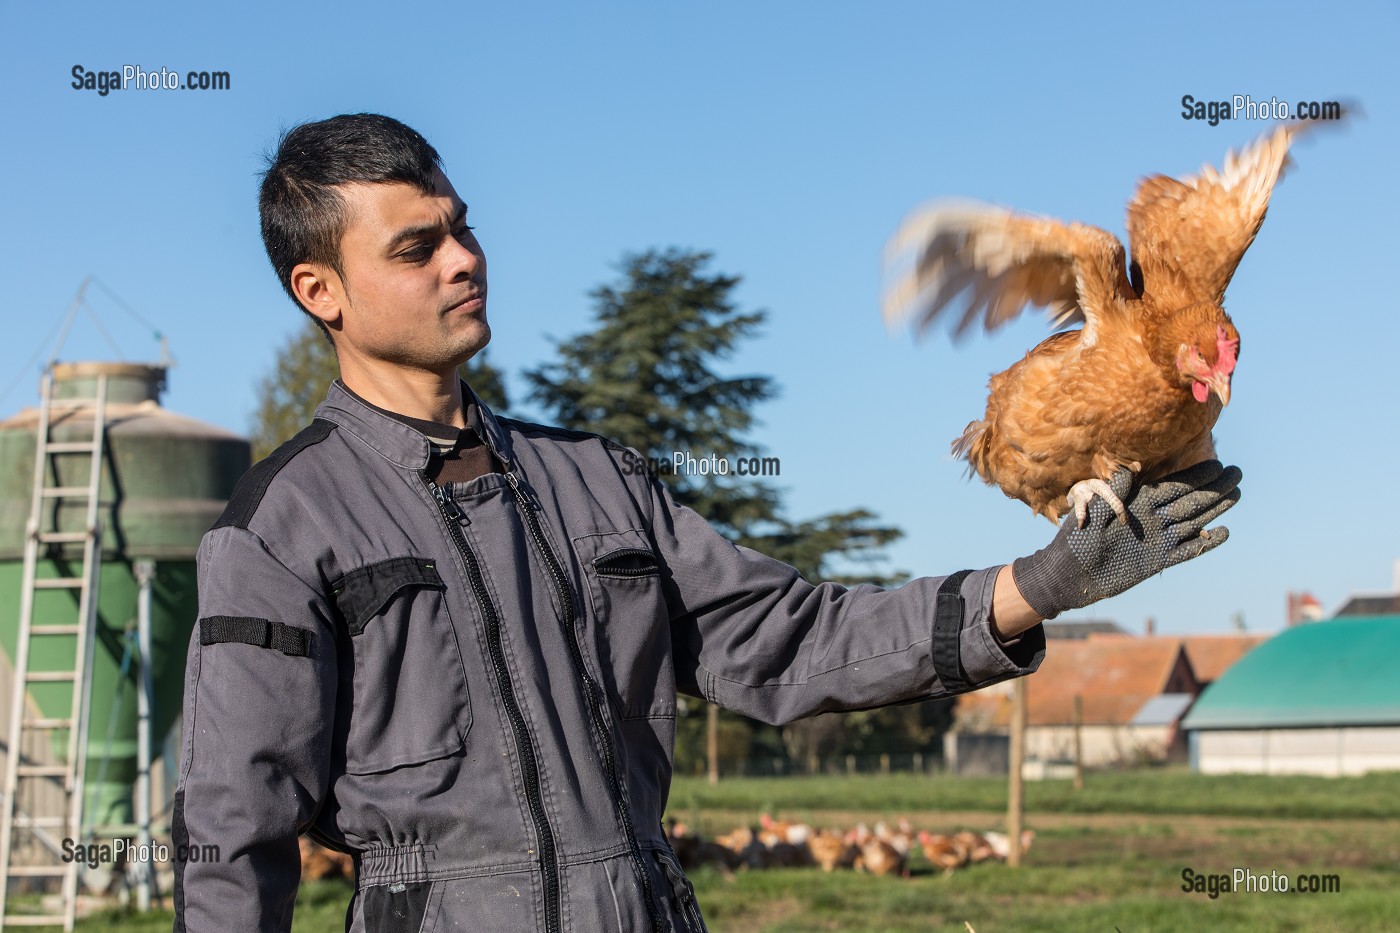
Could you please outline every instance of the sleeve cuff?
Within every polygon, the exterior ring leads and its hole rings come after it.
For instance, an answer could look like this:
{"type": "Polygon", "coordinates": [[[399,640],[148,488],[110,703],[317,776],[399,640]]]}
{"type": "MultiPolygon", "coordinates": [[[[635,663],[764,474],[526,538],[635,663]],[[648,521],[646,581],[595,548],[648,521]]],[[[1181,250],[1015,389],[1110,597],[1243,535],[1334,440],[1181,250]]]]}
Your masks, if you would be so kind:
{"type": "Polygon", "coordinates": [[[997,566],[971,573],[963,580],[960,590],[964,605],[964,614],[959,643],[959,656],[964,678],[973,690],[1007,678],[1032,673],[1041,665],[1045,654],[1046,642],[1043,624],[1038,624],[1005,644],[1000,640],[991,622],[991,611],[995,580],[1001,567],[997,566]]]}

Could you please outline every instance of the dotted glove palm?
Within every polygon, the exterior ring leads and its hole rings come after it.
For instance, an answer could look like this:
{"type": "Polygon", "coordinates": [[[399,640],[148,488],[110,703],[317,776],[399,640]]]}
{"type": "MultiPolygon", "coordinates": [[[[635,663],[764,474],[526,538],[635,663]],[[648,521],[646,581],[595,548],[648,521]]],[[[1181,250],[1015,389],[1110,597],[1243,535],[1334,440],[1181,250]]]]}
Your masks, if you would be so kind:
{"type": "Polygon", "coordinates": [[[1015,584],[1031,607],[1045,619],[1122,592],[1173,565],[1195,557],[1222,544],[1230,534],[1225,526],[1205,530],[1205,526],[1239,501],[1241,470],[1210,459],[1139,489],[1130,502],[1127,498],[1134,475],[1122,468],[1109,481],[1114,492],[1126,505],[1126,521],[1120,520],[1106,502],[1095,496],[1082,529],[1072,512],[1063,519],[1058,533],[1048,546],[1013,563],[1015,584]]]}

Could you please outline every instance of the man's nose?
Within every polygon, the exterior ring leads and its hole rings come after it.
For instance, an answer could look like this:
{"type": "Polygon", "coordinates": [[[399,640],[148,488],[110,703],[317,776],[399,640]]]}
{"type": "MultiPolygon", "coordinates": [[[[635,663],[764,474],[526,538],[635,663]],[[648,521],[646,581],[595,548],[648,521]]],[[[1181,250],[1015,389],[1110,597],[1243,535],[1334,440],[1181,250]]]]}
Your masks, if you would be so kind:
{"type": "Polygon", "coordinates": [[[449,273],[450,282],[462,279],[469,279],[475,276],[485,261],[474,238],[468,239],[466,245],[452,236],[447,247],[448,257],[445,271],[449,273]]]}

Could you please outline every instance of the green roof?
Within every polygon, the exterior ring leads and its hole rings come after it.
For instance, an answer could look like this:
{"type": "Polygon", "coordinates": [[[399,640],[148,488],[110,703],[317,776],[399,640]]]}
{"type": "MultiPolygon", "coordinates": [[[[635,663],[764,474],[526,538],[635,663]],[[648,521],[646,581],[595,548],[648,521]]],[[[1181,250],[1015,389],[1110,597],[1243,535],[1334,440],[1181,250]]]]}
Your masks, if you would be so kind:
{"type": "Polygon", "coordinates": [[[1395,670],[1400,658],[1400,615],[1325,620],[1290,628],[1246,654],[1203,692],[1182,724],[1185,729],[1233,729],[1375,725],[1400,725],[1400,680],[1395,670]]]}

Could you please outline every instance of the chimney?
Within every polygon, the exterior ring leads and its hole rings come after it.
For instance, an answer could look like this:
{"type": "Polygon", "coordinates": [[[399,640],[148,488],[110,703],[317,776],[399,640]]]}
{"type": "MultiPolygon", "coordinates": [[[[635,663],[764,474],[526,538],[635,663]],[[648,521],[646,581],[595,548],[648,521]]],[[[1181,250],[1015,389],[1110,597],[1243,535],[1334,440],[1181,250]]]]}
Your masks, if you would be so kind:
{"type": "Polygon", "coordinates": [[[1292,626],[1322,619],[1323,615],[1321,603],[1310,593],[1305,591],[1301,592],[1288,591],[1288,606],[1287,625],[1292,626]]]}
{"type": "Polygon", "coordinates": [[[1155,621],[1153,617],[1147,617],[1144,624],[1144,636],[1150,638],[1155,636],[1155,621]]]}

